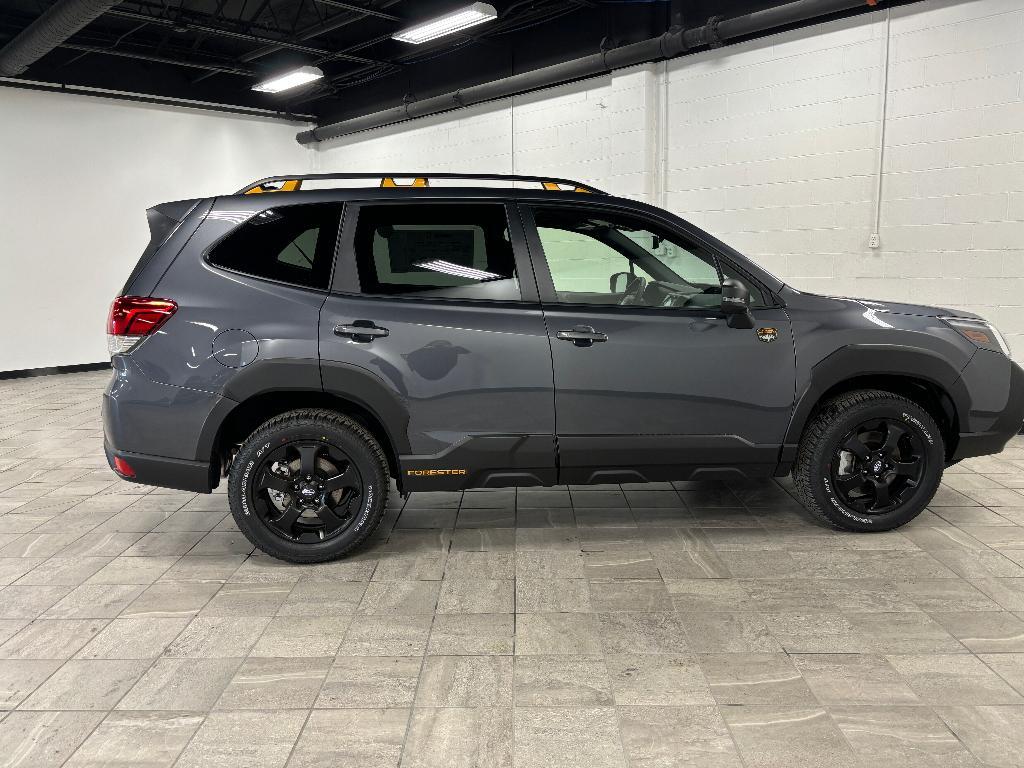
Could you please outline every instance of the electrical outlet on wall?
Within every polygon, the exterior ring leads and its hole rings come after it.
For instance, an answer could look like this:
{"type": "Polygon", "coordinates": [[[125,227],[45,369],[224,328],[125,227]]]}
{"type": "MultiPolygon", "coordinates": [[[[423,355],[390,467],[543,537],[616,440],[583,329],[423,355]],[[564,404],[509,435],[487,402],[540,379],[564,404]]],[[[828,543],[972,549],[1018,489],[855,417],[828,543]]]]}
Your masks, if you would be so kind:
{"type": "Polygon", "coordinates": [[[880,237],[878,233],[872,233],[869,237],[868,246],[872,249],[876,249],[880,247],[880,237]]]}

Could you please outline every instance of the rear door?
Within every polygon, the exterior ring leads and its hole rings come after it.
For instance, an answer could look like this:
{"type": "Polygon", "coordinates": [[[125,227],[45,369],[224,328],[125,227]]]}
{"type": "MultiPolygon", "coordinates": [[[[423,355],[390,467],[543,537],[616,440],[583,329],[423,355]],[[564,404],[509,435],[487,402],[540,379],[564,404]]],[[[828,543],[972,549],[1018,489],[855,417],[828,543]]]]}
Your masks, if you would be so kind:
{"type": "Polygon", "coordinates": [[[352,202],[346,206],[340,251],[331,292],[321,312],[319,336],[324,389],[343,397],[356,395],[369,379],[388,392],[393,415],[388,426],[400,459],[405,490],[440,490],[467,487],[551,483],[555,480],[553,385],[549,343],[517,211],[501,201],[418,201],[352,202]]]}
{"type": "Polygon", "coordinates": [[[747,475],[765,475],[774,469],[788,421],[794,393],[794,354],[789,321],[784,309],[774,304],[770,294],[726,262],[707,244],[659,219],[592,205],[538,205],[523,210],[540,293],[551,336],[561,482],[609,482],[642,479],[686,479],[697,469],[740,466],[747,475]],[[752,291],[754,329],[730,328],[720,310],[722,277],[741,277],[752,291]]]}

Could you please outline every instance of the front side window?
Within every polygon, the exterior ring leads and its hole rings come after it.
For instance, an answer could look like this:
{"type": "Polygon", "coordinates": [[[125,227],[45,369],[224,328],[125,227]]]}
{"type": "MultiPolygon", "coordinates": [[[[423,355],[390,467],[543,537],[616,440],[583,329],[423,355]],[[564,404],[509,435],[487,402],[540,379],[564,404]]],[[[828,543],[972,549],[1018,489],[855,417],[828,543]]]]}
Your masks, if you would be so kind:
{"type": "Polygon", "coordinates": [[[721,282],[716,258],[696,243],[685,243],[677,236],[665,232],[640,219],[578,208],[537,207],[533,211],[537,231],[551,276],[556,299],[560,303],[574,303],[675,308],[716,308],[720,306],[721,282]]]}
{"type": "Polygon", "coordinates": [[[369,294],[400,294],[427,297],[503,300],[519,300],[521,296],[516,272],[505,207],[501,204],[416,203],[412,204],[365,205],[360,208],[354,245],[361,290],[369,294]]]}
{"type": "Polygon", "coordinates": [[[337,203],[288,205],[262,211],[254,215],[217,244],[208,255],[209,262],[214,265],[257,277],[324,290],[328,287],[335,247],[340,208],[337,203]]]}

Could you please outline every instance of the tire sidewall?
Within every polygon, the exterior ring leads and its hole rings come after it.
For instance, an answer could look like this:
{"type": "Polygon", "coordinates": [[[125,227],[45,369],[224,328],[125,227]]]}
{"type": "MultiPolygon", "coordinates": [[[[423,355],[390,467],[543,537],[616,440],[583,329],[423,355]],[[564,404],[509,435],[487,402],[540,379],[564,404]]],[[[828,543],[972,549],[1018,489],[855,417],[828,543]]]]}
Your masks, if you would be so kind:
{"type": "Polygon", "coordinates": [[[386,496],[386,478],[372,449],[358,436],[347,430],[328,424],[297,418],[293,424],[268,425],[250,436],[234,459],[229,479],[229,499],[234,518],[242,532],[263,552],[287,559],[313,560],[320,561],[335,557],[347,551],[371,532],[383,511],[383,501],[386,496]],[[313,440],[334,445],[346,453],[356,466],[363,483],[363,493],[355,521],[340,534],[318,543],[302,543],[290,541],[271,530],[256,512],[253,504],[256,475],[262,459],[266,452],[286,443],[298,440],[313,440]]]}
{"type": "Polygon", "coordinates": [[[864,532],[889,530],[904,524],[918,515],[932,499],[941,479],[945,458],[945,449],[939,429],[929,414],[908,401],[895,400],[888,403],[878,402],[858,405],[828,426],[812,457],[812,491],[819,506],[827,517],[842,528],[864,532]],[[917,435],[924,448],[925,467],[918,491],[910,502],[884,514],[866,515],[846,505],[832,487],[831,465],[840,440],[861,423],[875,418],[897,420],[917,435]]]}

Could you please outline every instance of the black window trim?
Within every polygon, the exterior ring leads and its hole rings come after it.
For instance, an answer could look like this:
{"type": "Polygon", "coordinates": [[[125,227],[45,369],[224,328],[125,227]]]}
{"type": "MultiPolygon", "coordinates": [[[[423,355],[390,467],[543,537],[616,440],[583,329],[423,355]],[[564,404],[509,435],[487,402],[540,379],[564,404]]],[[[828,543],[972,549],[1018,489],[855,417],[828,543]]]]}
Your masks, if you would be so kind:
{"type": "Polygon", "coordinates": [[[317,201],[287,203],[283,205],[273,205],[253,211],[253,215],[241,223],[231,228],[203,250],[201,256],[203,264],[210,269],[267,283],[319,294],[329,295],[337,266],[345,211],[348,205],[346,201],[336,200],[323,200],[317,201]],[[299,283],[271,278],[216,264],[210,260],[210,255],[221,243],[248,223],[256,215],[266,210],[309,205],[333,205],[337,207],[337,227],[335,231],[335,243],[330,253],[331,263],[326,288],[315,287],[299,283]]]}
{"type": "Polygon", "coordinates": [[[524,223],[518,208],[512,201],[500,198],[445,197],[430,198],[377,199],[369,198],[347,201],[340,231],[339,245],[330,287],[330,295],[350,296],[431,304],[520,308],[526,306],[539,306],[540,300],[533,264],[530,258],[524,223]],[[496,299],[457,297],[424,296],[416,293],[371,293],[362,291],[355,254],[355,238],[360,212],[364,206],[431,205],[496,205],[504,207],[521,299],[496,299]]]}
{"type": "Polygon", "coordinates": [[[517,203],[525,233],[542,303],[562,309],[575,306],[598,308],[602,310],[620,310],[640,314],[673,312],[688,315],[725,317],[724,313],[712,308],[658,307],[646,307],[634,305],[600,304],[591,304],[580,302],[556,302],[554,287],[533,214],[533,208],[562,208],[584,211],[602,211],[650,221],[686,240],[692,240],[707,250],[716,260],[715,266],[721,279],[723,262],[759,289],[765,300],[765,306],[754,309],[777,309],[785,307],[777,295],[746,269],[740,266],[715,244],[704,237],[702,231],[690,224],[685,227],[647,210],[639,211],[627,206],[604,201],[554,201],[530,200],[517,203]]]}

